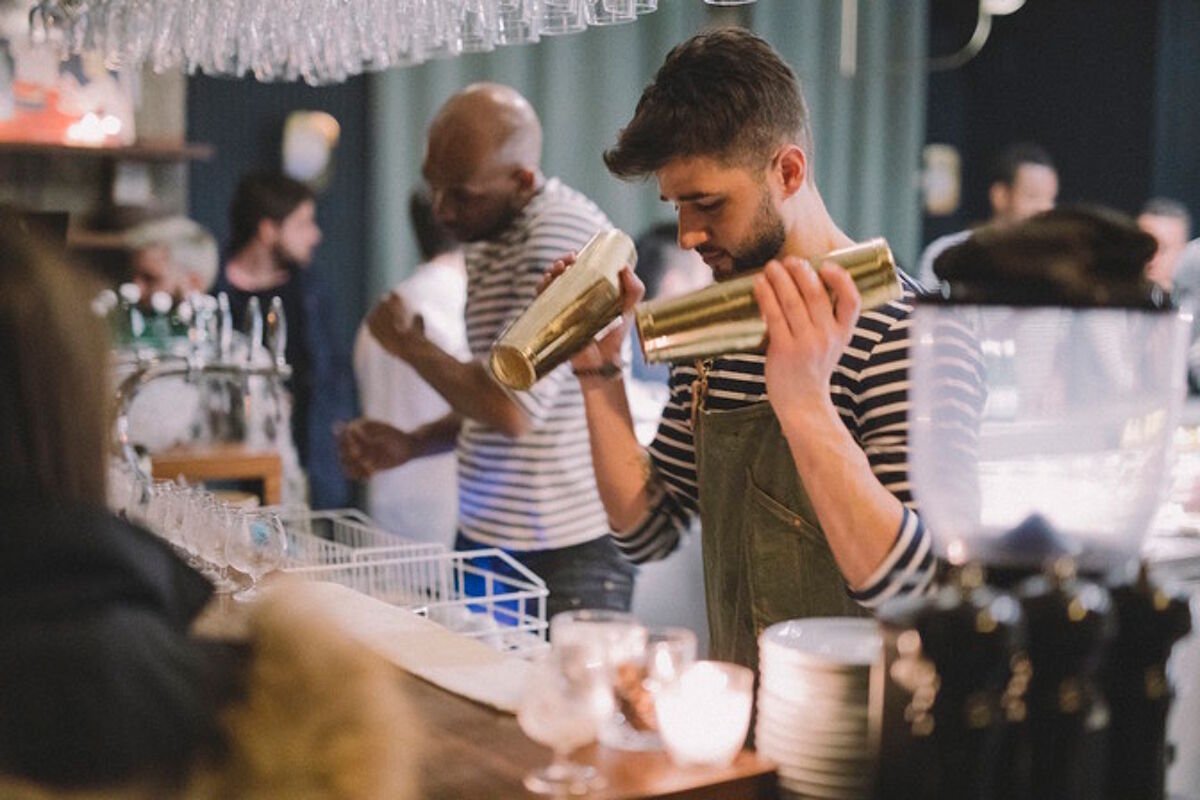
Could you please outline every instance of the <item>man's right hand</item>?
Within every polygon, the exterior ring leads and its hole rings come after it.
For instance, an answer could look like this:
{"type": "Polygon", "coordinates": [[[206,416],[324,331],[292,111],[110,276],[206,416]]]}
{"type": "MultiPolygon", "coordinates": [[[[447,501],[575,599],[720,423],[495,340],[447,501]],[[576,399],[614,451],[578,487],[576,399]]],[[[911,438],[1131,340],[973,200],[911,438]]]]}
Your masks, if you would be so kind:
{"type": "Polygon", "coordinates": [[[340,462],[348,477],[357,480],[364,480],[376,472],[400,466],[418,455],[416,439],[410,434],[381,421],[359,418],[348,423],[337,431],[340,462]]]}
{"type": "MultiPolygon", "coordinates": [[[[619,364],[621,359],[621,348],[627,333],[633,324],[633,309],[645,294],[645,286],[628,266],[623,266],[619,274],[622,302],[622,315],[620,323],[612,326],[600,337],[579,350],[570,360],[574,369],[594,369],[606,364],[619,364]]],[[[545,274],[537,290],[539,296],[557,278],[575,263],[576,255],[571,253],[556,261],[545,274]]]]}

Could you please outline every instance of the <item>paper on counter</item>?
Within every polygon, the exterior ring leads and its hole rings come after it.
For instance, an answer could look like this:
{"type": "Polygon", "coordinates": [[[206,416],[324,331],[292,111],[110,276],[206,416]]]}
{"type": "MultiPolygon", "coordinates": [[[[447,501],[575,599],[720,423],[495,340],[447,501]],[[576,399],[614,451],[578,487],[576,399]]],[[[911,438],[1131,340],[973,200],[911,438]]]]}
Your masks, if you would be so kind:
{"type": "Polygon", "coordinates": [[[312,612],[332,620],[350,635],[395,665],[446,690],[505,712],[516,713],[528,666],[527,662],[519,657],[501,652],[475,639],[453,632],[410,611],[390,605],[338,584],[323,582],[306,583],[305,591],[296,593],[295,603],[311,607],[312,612]]]}

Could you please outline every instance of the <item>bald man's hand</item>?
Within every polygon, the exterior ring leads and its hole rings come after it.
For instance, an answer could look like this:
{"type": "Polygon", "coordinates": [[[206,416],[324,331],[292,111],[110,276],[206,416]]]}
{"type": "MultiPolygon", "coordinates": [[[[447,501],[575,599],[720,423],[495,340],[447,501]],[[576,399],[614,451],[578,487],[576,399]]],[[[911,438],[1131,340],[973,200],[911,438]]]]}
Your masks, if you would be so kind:
{"type": "MultiPolygon", "coordinates": [[[[612,325],[602,336],[585,346],[570,359],[574,369],[594,369],[606,364],[620,364],[621,349],[627,333],[633,325],[634,309],[645,293],[645,287],[628,265],[622,267],[619,274],[622,302],[622,315],[619,324],[612,325]]],[[[555,280],[576,262],[576,253],[570,253],[555,262],[545,273],[537,290],[539,295],[555,280]]]]}
{"type": "Polygon", "coordinates": [[[413,436],[386,423],[365,418],[358,418],[336,429],[340,461],[347,476],[355,480],[364,480],[376,472],[400,466],[416,456],[416,444],[413,436]]]}
{"type": "Polygon", "coordinates": [[[424,340],[423,320],[420,316],[411,314],[400,296],[394,292],[386,295],[375,305],[367,315],[366,322],[371,333],[384,349],[396,357],[407,361],[414,345],[424,340]]]}

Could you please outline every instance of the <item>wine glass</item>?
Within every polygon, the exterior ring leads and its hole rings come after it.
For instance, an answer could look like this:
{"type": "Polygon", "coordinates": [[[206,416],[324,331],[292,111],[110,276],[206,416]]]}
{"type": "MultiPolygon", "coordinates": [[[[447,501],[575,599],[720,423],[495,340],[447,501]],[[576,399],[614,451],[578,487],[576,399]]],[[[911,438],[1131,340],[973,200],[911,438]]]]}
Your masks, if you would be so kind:
{"type": "Polygon", "coordinates": [[[283,525],[278,516],[271,513],[248,513],[240,509],[230,509],[228,535],[226,543],[226,553],[230,565],[250,578],[250,585],[233,595],[236,601],[252,601],[260,595],[256,585],[261,576],[281,565],[286,549],[286,539],[283,525]]]}
{"type": "Polygon", "coordinates": [[[579,609],[557,613],[550,621],[550,639],[553,648],[576,646],[584,648],[590,660],[597,663],[603,671],[604,678],[613,690],[615,705],[611,714],[601,724],[599,738],[602,744],[621,750],[647,749],[632,721],[638,718],[633,701],[638,692],[627,691],[631,683],[637,683],[645,655],[647,629],[630,613],[601,609],[579,609]]]}
{"type": "Polygon", "coordinates": [[[592,651],[582,645],[553,646],[549,653],[531,663],[517,716],[519,725],[529,738],[552,749],[554,757],[548,766],[528,772],[523,783],[531,793],[547,795],[582,795],[603,787],[604,782],[594,768],[570,761],[570,753],[595,740],[600,722],[612,714],[612,695],[604,664],[590,657],[592,651]]]}

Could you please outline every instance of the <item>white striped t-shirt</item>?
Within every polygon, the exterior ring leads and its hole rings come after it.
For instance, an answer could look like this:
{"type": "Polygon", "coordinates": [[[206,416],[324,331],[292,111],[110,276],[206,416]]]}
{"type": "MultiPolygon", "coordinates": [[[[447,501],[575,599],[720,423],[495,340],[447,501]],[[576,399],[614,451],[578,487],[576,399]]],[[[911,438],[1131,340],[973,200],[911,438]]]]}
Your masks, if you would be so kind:
{"type": "MultiPolygon", "coordinates": [[[[531,432],[514,439],[477,421],[465,420],[458,438],[459,526],[465,536],[483,544],[521,551],[562,548],[592,540],[611,532],[596,487],[581,389],[568,364],[563,364],[525,392],[510,393],[532,421],[531,432]]],[[[598,230],[611,226],[606,216],[592,201],[555,179],[549,179],[504,232],[495,238],[466,247],[467,289],[466,318],[468,342],[472,356],[486,362],[495,339],[536,297],[536,289],[546,269],[563,254],[580,249],[598,230]]]]}

